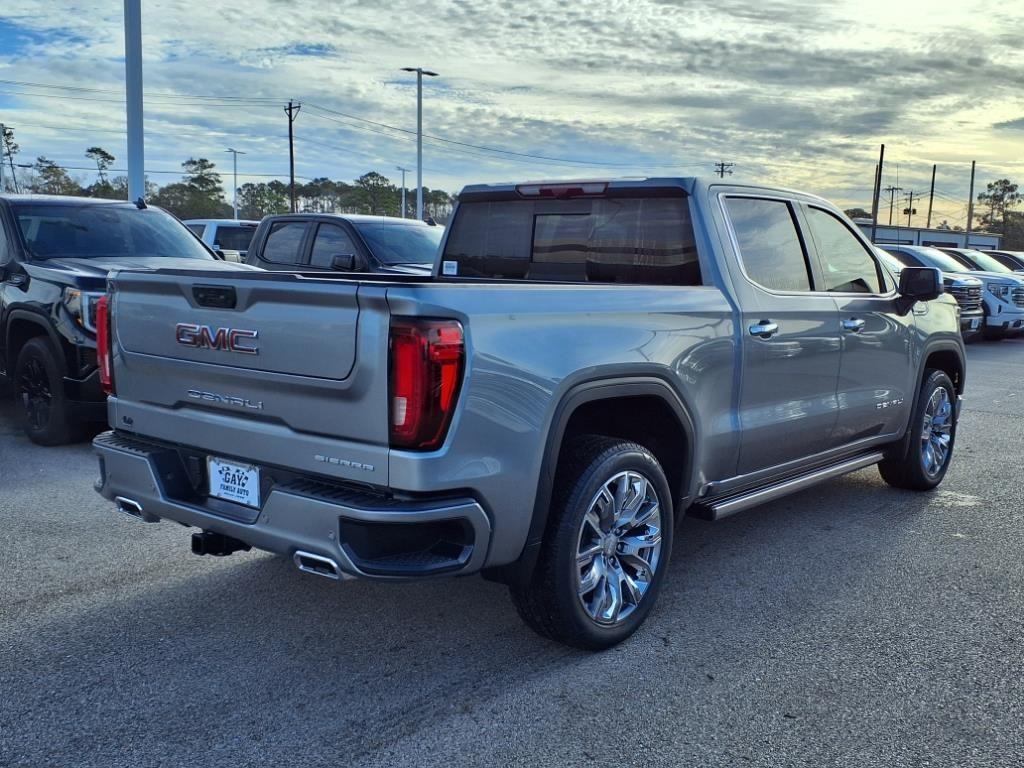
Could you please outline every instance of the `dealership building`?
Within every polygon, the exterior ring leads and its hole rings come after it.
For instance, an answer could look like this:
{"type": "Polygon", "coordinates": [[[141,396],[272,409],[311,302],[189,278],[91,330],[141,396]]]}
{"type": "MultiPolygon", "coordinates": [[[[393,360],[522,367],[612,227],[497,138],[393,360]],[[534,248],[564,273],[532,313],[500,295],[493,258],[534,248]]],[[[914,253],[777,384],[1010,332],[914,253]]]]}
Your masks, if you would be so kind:
{"type": "MultiPolygon", "coordinates": [[[[967,232],[948,229],[934,229],[918,227],[901,227],[885,225],[877,225],[874,241],[880,244],[896,244],[954,248],[973,248],[983,250],[994,250],[1000,248],[1001,235],[981,232],[971,232],[968,238],[967,232]]],[[[855,219],[854,222],[870,240],[872,236],[872,225],[870,219],[855,219]]]]}

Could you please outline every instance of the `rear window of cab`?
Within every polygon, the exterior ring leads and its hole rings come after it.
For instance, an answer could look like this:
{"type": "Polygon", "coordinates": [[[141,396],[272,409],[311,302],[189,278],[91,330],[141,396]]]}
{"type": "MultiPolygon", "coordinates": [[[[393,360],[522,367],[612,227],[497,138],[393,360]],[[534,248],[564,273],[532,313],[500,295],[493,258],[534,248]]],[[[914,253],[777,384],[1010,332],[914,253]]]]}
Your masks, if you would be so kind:
{"type": "Polygon", "coordinates": [[[556,200],[530,199],[461,202],[453,221],[442,258],[441,276],[542,281],[685,285],[701,285],[701,277],[688,203],[683,196],[657,197],[602,197],[556,200]]]}

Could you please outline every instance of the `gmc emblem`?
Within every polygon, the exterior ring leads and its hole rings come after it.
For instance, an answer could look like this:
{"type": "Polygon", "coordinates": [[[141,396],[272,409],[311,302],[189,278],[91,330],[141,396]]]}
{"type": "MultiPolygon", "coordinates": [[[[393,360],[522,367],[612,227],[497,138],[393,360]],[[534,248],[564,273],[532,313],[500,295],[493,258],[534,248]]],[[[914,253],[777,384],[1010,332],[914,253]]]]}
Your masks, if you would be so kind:
{"type": "Polygon", "coordinates": [[[190,347],[203,348],[249,354],[258,354],[258,347],[255,342],[258,335],[258,331],[226,328],[220,328],[214,329],[209,326],[186,323],[178,323],[175,329],[177,343],[190,347]]]}

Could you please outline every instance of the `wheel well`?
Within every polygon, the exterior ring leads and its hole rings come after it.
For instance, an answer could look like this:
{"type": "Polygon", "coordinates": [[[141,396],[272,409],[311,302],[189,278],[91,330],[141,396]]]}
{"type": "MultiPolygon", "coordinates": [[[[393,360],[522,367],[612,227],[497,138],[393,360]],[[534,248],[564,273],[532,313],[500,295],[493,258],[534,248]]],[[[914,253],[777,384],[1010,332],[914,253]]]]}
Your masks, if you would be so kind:
{"type": "Polygon", "coordinates": [[[42,336],[47,338],[48,334],[45,327],[33,321],[24,319],[15,319],[9,324],[8,335],[7,358],[8,368],[12,373],[23,345],[32,338],[42,336]]]}
{"type": "Polygon", "coordinates": [[[674,502],[678,502],[684,493],[683,485],[687,454],[686,433],[673,409],[661,397],[640,395],[596,400],[584,403],[572,413],[563,436],[562,445],[577,435],[593,434],[609,436],[638,443],[648,449],[659,462],[675,495],[674,502]]]}
{"type": "Polygon", "coordinates": [[[925,362],[925,370],[932,369],[936,369],[944,371],[950,378],[958,394],[962,394],[963,390],[963,364],[960,358],[955,352],[948,350],[932,352],[927,358],[925,362]]]}

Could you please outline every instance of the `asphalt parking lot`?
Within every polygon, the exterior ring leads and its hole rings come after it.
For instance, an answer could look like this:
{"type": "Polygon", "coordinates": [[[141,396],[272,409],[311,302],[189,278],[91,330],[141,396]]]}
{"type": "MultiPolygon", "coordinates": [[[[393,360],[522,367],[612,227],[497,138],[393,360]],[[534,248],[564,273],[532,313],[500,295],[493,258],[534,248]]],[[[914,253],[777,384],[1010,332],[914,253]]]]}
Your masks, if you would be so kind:
{"type": "Polygon", "coordinates": [[[669,579],[655,612],[637,635],[619,648],[594,656],[540,640],[521,624],[502,587],[476,578],[397,586],[348,582],[340,586],[296,572],[286,560],[255,552],[218,559],[191,556],[187,530],[171,523],[146,525],[121,517],[92,490],[95,463],[88,445],[38,449],[19,434],[6,402],[0,415],[0,766],[417,766],[488,765],[917,766],[1020,765],[1024,746],[1024,587],[1021,462],[1024,451],[1024,340],[970,346],[967,397],[952,468],[942,488],[928,495],[894,491],[871,468],[716,524],[687,520],[677,538],[669,579]]]}

